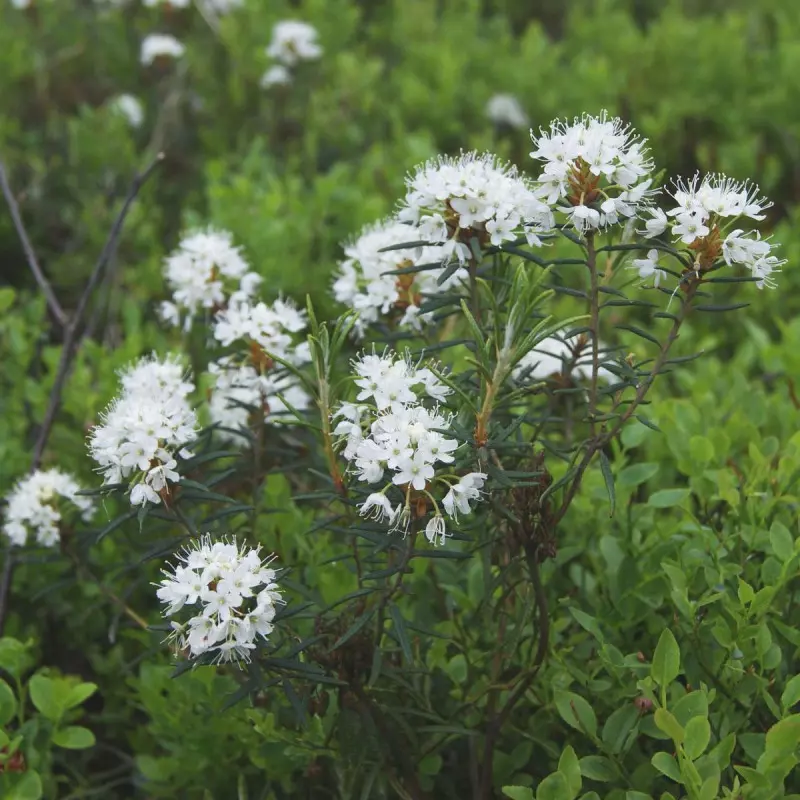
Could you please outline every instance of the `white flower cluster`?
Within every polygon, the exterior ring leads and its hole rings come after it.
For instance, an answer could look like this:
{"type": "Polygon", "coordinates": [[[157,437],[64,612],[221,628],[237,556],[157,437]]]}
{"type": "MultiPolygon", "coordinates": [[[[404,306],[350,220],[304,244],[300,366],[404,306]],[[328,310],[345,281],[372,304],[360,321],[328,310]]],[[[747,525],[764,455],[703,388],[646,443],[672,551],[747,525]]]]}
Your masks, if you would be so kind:
{"type": "Polygon", "coordinates": [[[121,94],[110,101],[109,106],[114,112],[123,116],[131,127],[135,128],[139,128],[144,120],[144,110],[141,101],[133,95],[127,94],[121,94]]]}
{"type": "Polygon", "coordinates": [[[481,245],[489,242],[496,246],[524,235],[532,246],[542,245],[538,235],[552,228],[553,218],[550,208],[535,196],[531,183],[519,175],[515,167],[501,162],[491,153],[479,154],[473,151],[456,157],[441,157],[427,162],[406,178],[407,192],[397,216],[399,220],[416,225],[422,241],[442,246],[443,262],[456,257],[462,263],[471,257],[470,240],[475,237],[481,245]]]}
{"type": "Polygon", "coordinates": [[[334,416],[340,420],[333,433],[345,438],[344,456],[363,483],[376,484],[388,479],[380,491],[371,493],[360,507],[360,514],[389,522],[391,530],[407,530],[413,518],[423,521],[432,506],[433,513],[425,526],[425,534],[431,544],[443,544],[447,535],[446,526],[440,507],[454,519],[458,513],[470,513],[470,501],[478,500],[486,476],[482,472],[460,476],[451,472],[458,441],[446,435],[451,420],[434,405],[432,409],[423,405],[424,400],[442,401],[451,390],[428,368],[415,367],[407,360],[389,352],[382,355],[366,354],[353,363],[359,390],[356,403],[342,403],[334,416]],[[404,500],[394,507],[388,495],[399,489],[404,500]],[[441,498],[441,487],[448,490],[441,498]]]}
{"type": "Polygon", "coordinates": [[[486,104],[486,116],[496,125],[502,125],[517,129],[524,128],[528,125],[528,117],[515,95],[500,93],[492,96],[486,104]]]}
{"type": "Polygon", "coordinates": [[[259,549],[237,544],[236,540],[213,542],[208,534],[190,544],[178,558],[180,563],[171,571],[163,571],[165,576],[156,595],[166,605],[164,617],[173,616],[186,606],[197,606],[197,613],[184,624],[172,622],[172,638],[180,649],[188,648],[192,657],[214,652],[216,661],[249,660],[257,637],[266,638],[272,631],[276,603],[283,602],[275,580],[276,572],[268,566],[272,559],[261,560],[259,549]]]}
{"type": "Polygon", "coordinates": [[[162,319],[169,324],[178,325],[184,317],[184,328],[188,329],[200,309],[217,309],[229,302],[237,302],[251,297],[261,283],[261,277],[250,269],[239,248],[233,245],[230,232],[209,228],[205,230],[191,232],[182,238],[177,249],[166,258],[164,266],[165,279],[172,294],[172,301],[166,301],[161,305],[160,312],[162,319]]]}
{"type": "MultiPolygon", "coordinates": [[[[519,383],[546,381],[553,379],[562,380],[576,379],[587,381],[592,377],[592,353],[590,341],[586,336],[577,333],[569,334],[560,333],[545,339],[523,356],[513,370],[513,377],[519,383]]],[[[598,371],[598,377],[607,381],[613,380],[614,376],[610,371],[601,366],[598,371]]]]}
{"type": "Polygon", "coordinates": [[[264,73],[260,83],[264,87],[291,83],[292,78],[291,69],[302,61],[311,61],[319,58],[323,51],[317,40],[319,32],[311,25],[302,21],[284,20],[276,24],[273,28],[271,41],[266,50],[266,55],[277,62],[264,73]]]}
{"type": "Polygon", "coordinates": [[[21,546],[25,544],[29,535],[33,535],[38,544],[48,547],[55,546],[59,540],[59,527],[62,520],[62,510],[59,506],[61,499],[67,500],[78,510],[85,521],[90,520],[94,510],[94,504],[89,498],[78,495],[81,488],[74,478],[58,469],[53,468],[46,470],[38,470],[18,482],[6,498],[7,506],[3,531],[13,545],[21,546]]]}
{"type": "MultiPolygon", "coordinates": [[[[759,195],[758,187],[746,182],[739,182],[719,174],[709,174],[700,179],[697,174],[687,183],[679,181],[671,193],[676,205],[665,213],[660,209],[652,211],[646,226],[646,235],[651,237],[660,235],[669,227],[673,236],[694,251],[697,268],[705,270],[711,267],[718,257],[722,256],[728,265],[738,264],[749,269],[761,289],[765,285],[772,288],[776,285],[771,276],[786,262],[771,254],[773,245],[754,230],[746,233],[743,229],[735,229],[722,238],[725,227],[736,219],[743,217],[758,221],[765,219],[765,212],[772,204],[759,195]]],[[[651,260],[658,252],[651,251],[647,258],[651,260]]]]}
{"type": "Polygon", "coordinates": [[[209,371],[214,379],[214,386],[209,399],[209,410],[212,423],[218,425],[219,437],[240,444],[242,436],[236,432],[248,430],[252,413],[262,414],[270,423],[292,422],[291,410],[303,410],[309,407],[310,397],[291,375],[274,369],[263,373],[251,364],[237,364],[233,357],[227,356],[209,365],[209,371]]]}
{"type": "Polygon", "coordinates": [[[241,442],[241,437],[234,432],[247,429],[253,411],[263,414],[268,422],[292,422],[291,409],[302,410],[309,406],[310,398],[286,368],[273,362],[272,355],[294,366],[300,366],[310,361],[308,342],[297,342],[297,336],[307,326],[306,315],[287,300],[278,299],[271,305],[260,302],[235,301],[216,315],[213,331],[214,338],[225,347],[239,342],[250,345],[244,360],[227,355],[209,366],[214,382],[209,402],[209,410],[213,422],[219,426],[222,438],[241,442]]]}
{"type": "Polygon", "coordinates": [[[168,34],[155,33],[149,35],[142,41],[140,55],[140,60],[143,66],[149,65],[161,58],[168,59],[178,59],[184,54],[185,50],[183,44],[174,37],[168,34]]]}
{"type": "Polygon", "coordinates": [[[184,379],[184,368],[179,359],[168,357],[163,360],[145,358],[121,374],[122,391],[103,415],[103,423],[92,430],[89,443],[90,454],[97,463],[104,477],[104,485],[129,480],[131,505],[158,504],[164,496],[169,496],[169,485],[179,481],[177,458],[191,455],[182,447],[194,438],[197,432],[197,418],[187,399],[194,386],[184,379]]]}
{"type": "Polygon", "coordinates": [[[420,314],[420,305],[424,297],[450,290],[468,276],[461,267],[440,285],[437,281],[442,272],[441,268],[400,275],[385,274],[400,268],[441,262],[440,248],[422,247],[389,250],[381,253],[382,248],[420,240],[420,234],[414,227],[398,221],[390,219],[364,228],[355,240],[343,246],[346,259],[340,263],[337,277],[333,285],[335,299],[358,312],[359,316],[355,328],[358,335],[363,335],[366,326],[379,320],[382,315],[397,314],[400,328],[421,329],[422,323],[430,321],[431,314],[420,314]]]}
{"type": "Polygon", "coordinates": [[[538,137],[532,134],[534,148],[531,157],[544,162],[543,170],[539,177],[535,195],[563,213],[578,232],[583,233],[606,227],[637,216],[650,202],[652,178],[648,177],[653,167],[644,142],[619,118],[609,119],[605,112],[598,117],[586,115],[570,123],[558,120],[552,122],[549,131],[542,130],[538,137]]]}

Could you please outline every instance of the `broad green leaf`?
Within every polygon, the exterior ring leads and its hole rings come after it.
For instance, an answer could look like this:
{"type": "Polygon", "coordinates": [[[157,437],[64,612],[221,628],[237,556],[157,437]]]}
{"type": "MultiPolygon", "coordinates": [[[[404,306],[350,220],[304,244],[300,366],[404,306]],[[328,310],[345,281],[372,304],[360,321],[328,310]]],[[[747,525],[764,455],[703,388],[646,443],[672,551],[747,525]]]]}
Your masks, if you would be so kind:
{"type": "Polygon", "coordinates": [[[796,675],[788,681],[781,696],[781,703],[784,714],[790,711],[800,700],[800,675],[796,675]]]}
{"type": "Polygon", "coordinates": [[[534,800],[534,795],[532,790],[528,787],[512,786],[504,786],[502,789],[503,794],[513,800],[534,800]]]}
{"type": "Polygon", "coordinates": [[[43,794],[43,789],[41,780],[37,772],[29,770],[24,773],[21,776],[5,794],[2,800],[39,800],[43,794]]]}
{"type": "Polygon", "coordinates": [[[0,726],[4,726],[14,718],[17,710],[17,700],[11,688],[4,680],[0,679],[0,726]]]}
{"type": "Polygon", "coordinates": [[[685,729],[684,749],[688,757],[695,761],[704,752],[708,745],[710,740],[710,726],[708,720],[704,717],[697,716],[691,719],[685,729]]]}
{"type": "Polygon", "coordinates": [[[678,783],[682,783],[680,772],[677,764],[674,758],[666,752],[659,752],[654,755],[651,760],[651,764],[661,773],[672,780],[678,783]]]}
{"type": "Polygon", "coordinates": [[[654,681],[661,687],[667,687],[678,675],[680,671],[680,651],[676,639],[669,629],[665,628],[660,637],[653,658],[651,668],[651,675],[654,681]]]}
{"type": "Polygon", "coordinates": [[[621,487],[634,487],[639,485],[654,477],[659,470],[659,465],[655,463],[639,463],[628,466],[622,469],[617,478],[617,485],[621,487]]]}
{"type": "Polygon", "coordinates": [[[576,754],[574,750],[571,746],[567,746],[562,753],[558,763],[558,771],[562,773],[566,778],[570,793],[571,798],[575,798],[580,791],[582,784],[580,765],[576,754]]]}
{"type": "Polygon", "coordinates": [[[538,786],[536,792],[536,800],[572,800],[573,796],[570,792],[570,789],[566,777],[560,772],[554,772],[542,780],[538,786]]]}
{"type": "Polygon", "coordinates": [[[687,693],[683,696],[671,707],[671,711],[680,724],[685,728],[691,718],[698,716],[708,717],[708,699],[706,694],[702,689],[687,693]]]}
{"type": "Polygon", "coordinates": [[[63,713],[63,697],[59,698],[59,687],[56,681],[38,673],[32,677],[29,683],[29,690],[31,699],[37,710],[50,720],[56,722],[60,719],[63,713]]]}
{"type": "Polygon", "coordinates": [[[34,664],[33,659],[27,647],[19,641],[11,637],[3,637],[0,641],[0,667],[7,672],[13,677],[18,678],[34,664]]]}
{"type": "Polygon", "coordinates": [[[791,533],[783,524],[776,520],[773,523],[770,529],[770,541],[772,549],[775,555],[783,564],[791,559],[794,553],[794,540],[791,533]]]}
{"type": "Polygon", "coordinates": [[[617,772],[612,762],[607,758],[600,756],[587,756],[580,759],[580,769],[583,776],[592,780],[603,782],[610,782],[615,780],[618,776],[617,772]]]}
{"type": "Polygon", "coordinates": [[[61,747],[69,749],[85,749],[91,747],[95,744],[95,737],[92,731],[84,727],[78,726],[69,726],[64,728],[56,730],[52,737],[53,743],[61,747]]]}
{"type": "Polygon", "coordinates": [[[648,505],[655,508],[669,508],[678,506],[691,494],[689,489],[674,488],[676,489],[666,489],[657,491],[649,496],[648,505]]]}
{"type": "Polygon", "coordinates": [[[632,702],[627,702],[610,715],[603,727],[601,737],[604,744],[615,754],[621,753],[632,731],[636,729],[640,716],[639,711],[632,702]]]}
{"type": "Polygon", "coordinates": [[[681,744],[684,740],[685,733],[683,728],[672,714],[664,708],[658,708],[655,712],[654,717],[655,723],[660,730],[669,735],[676,744],[681,744]]]}
{"type": "Polygon", "coordinates": [[[560,716],[572,727],[586,733],[593,739],[597,733],[597,721],[596,716],[589,703],[582,697],[572,692],[556,690],[555,695],[555,703],[560,716]]]}
{"type": "Polygon", "coordinates": [[[70,689],[64,701],[65,709],[71,709],[81,704],[93,694],[98,688],[96,684],[89,682],[84,682],[70,689]]]}
{"type": "Polygon", "coordinates": [[[689,441],[689,454],[692,461],[702,464],[706,464],[710,462],[714,459],[715,455],[714,447],[711,441],[705,437],[696,435],[691,437],[689,441]]]}

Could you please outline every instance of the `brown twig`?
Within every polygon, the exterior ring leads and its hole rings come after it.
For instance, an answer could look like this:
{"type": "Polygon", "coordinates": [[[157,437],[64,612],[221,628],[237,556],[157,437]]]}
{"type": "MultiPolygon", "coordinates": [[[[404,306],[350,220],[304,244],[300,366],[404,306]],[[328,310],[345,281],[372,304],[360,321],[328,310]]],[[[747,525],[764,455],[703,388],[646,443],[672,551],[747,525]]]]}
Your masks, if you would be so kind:
{"type": "Polygon", "coordinates": [[[28,264],[53,316],[62,327],[67,325],[68,319],[51,286],[40,266],[22,220],[18,204],[9,184],[5,164],[0,159],[0,187],[4,196],[18,237],[22,246],[28,264]]]}
{"type": "MultiPolygon", "coordinates": [[[[106,266],[113,255],[128,212],[140,190],[164,158],[164,154],[160,152],[146,168],[135,176],[79,301],[75,313],[65,326],[65,334],[58,366],[44,418],[34,447],[30,472],[38,469],[59,408],[64,387],[73,361],[78,350],[82,328],[90,300],[94,290],[101,279],[106,266]]],[[[0,637],[2,634],[7,614],[7,600],[15,564],[12,547],[8,546],[0,578],[0,637]]]]}

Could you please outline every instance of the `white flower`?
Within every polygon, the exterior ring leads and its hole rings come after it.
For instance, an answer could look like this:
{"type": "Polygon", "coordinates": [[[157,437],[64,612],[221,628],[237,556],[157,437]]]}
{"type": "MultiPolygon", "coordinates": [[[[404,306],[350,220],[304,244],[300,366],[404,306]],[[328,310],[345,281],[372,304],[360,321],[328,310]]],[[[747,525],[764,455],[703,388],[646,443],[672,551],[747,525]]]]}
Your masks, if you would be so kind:
{"type": "Polygon", "coordinates": [[[355,240],[343,246],[346,259],[340,263],[337,277],[333,285],[335,299],[359,313],[355,331],[360,337],[368,324],[376,323],[383,317],[393,314],[397,317],[401,328],[419,330],[423,323],[432,322],[432,314],[419,312],[419,306],[425,297],[451,290],[466,279],[466,271],[459,269],[440,285],[437,281],[442,272],[441,267],[402,275],[386,274],[404,267],[435,264],[441,261],[441,251],[434,247],[420,247],[389,250],[381,253],[383,248],[421,240],[421,233],[412,226],[390,219],[364,228],[355,240]]]}
{"type": "Polygon", "coordinates": [[[652,164],[644,142],[619,118],[610,119],[604,111],[598,118],[587,115],[569,122],[555,120],[548,131],[541,130],[539,137],[532,135],[535,150],[529,155],[544,163],[535,192],[537,196],[560,211],[566,213],[578,232],[583,233],[619,223],[621,218],[635,218],[649,205],[652,164]]]}
{"type": "Polygon", "coordinates": [[[184,54],[185,50],[184,46],[173,36],[165,34],[150,34],[143,41],[141,46],[140,59],[141,63],[146,66],[151,64],[157,59],[161,57],[170,58],[180,58],[184,54]]]}
{"type": "Polygon", "coordinates": [[[244,0],[203,0],[207,8],[219,14],[227,14],[235,9],[243,7],[244,3],[244,0]]]}
{"type": "MultiPolygon", "coordinates": [[[[439,486],[451,484],[458,442],[449,432],[452,420],[436,407],[428,407],[423,403],[438,402],[451,392],[429,367],[415,367],[409,360],[390,352],[366,354],[354,362],[355,382],[358,388],[358,403],[343,403],[333,416],[339,420],[333,432],[347,443],[343,455],[360,481],[369,484],[385,481],[384,489],[370,493],[360,507],[360,513],[389,523],[391,530],[408,530],[412,517],[420,519],[427,515],[432,502],[435,519],[427,520],[426,534],[432,543],[443,543],[446,535],[436,499],[439,486]],[[405,498],[398,506],[391,501],[391,495],[405,498]]],[[[462,489],[482,487],[481,473],[471,473],[459,482],[462,489]]],[[[469,492],[467,499],[479,499],[479,494],[469,492]]]]}
{"type": "Polygon", "coordinates": [[[393,521],[397,512],[385,495],[381,493],[371,493],[359,508],[359,515],[373,517],[379,521],[386,520],[393,521]]]}
{"type": "Polygon", "coordinates": [[[628,269],[638,269],[639,277],[644,280],[653,277],[655,287],[659,286],[661,280],[666,277],[666,272],[658,267],[659,250],[652,249],[647,252],[647,257],[644,259],[633,259],[628,269]]]}
{"type": "Polygon", "coordinates": [[[191,4],[191,0],[143,0],[143,5],[147,7],[158,7],[164,5],[174,8],[188,8],[191,4]]]}
{"type": "Polygon", "coordinates": [[[209,409],[212,422],[219,426],[219,434],[221,438],[237,443],[243,443],[243,437],[236,432],[250,430],[252,414],[260,415],[269,424],[285,422],[290,424],[294,419],[290,409],[301,410],[308,408],[311,399],[294,377],[278,367],[263,373],[250,364],[237,364],[233,356],[227,356],[209,364],[209,371],[214,377],[214,385],[209,400],[209,409]]]}
{"type": "Polygon", "coordinates": [[[19,9],[24,9],[29,8],[32,4],[33,0],[11,0],[11,4],[14,8],[19,9]]]}
{"type": "Polygon", "coordinates": [[[165,280],[172,294],[172,300],[161,305],[161,317],[163,321],[171,323],[185,314],[184,326],[188,329],[197,313],[202,309],[210,310],[221,307],[232,300],[239,300],[251,297],[262,282],[260,276],[251,271],[239,248],[233,245],[231,233],[209,228],[205,230],[190,232],[182,238],[177,249],[166,258],[164,265],[165,280]]]}
{"type": "Polygon", "coordinates": [[[159,584],[157,596],[166,606],[163,612],[166,618],[189,606],[194,606],[194,615],[185,623],[172,622],[173,631],[171,637],[180,649],[188,648],[192,657],[213,653],[217,661],[248,660],[258,637],[266,638],[272,630],[276,603],[283,603],[275,578],[275,571],[269,567],[273,557],[262,561],[258,548],[250,549],[243,543],[240,547],[235,539],[212,542],[209,534],[191,543],[178,558],[179,564],[170,571],[163,570],[165,577],[159,584]]]}
{"type": "Polygon", "coordinates": [[[160,493],[169,491],[169,484],[179,481],[176,457],[188,457],[183,446],[194,438],[198,429],[196,416],[187,399],[194,386],[184,378],[180,360],[169,357],[163,360],[147,358],[121,373],[122,392],[103,414],[103,422],[91,431],[88,448],[104,477],[104,484],[115,484],[129,479],[131,493],[130,500],[133,505],[161,502],[160,493]]]}
{"type": "Polygon", "coordinates": [[[451,486],[449,491],[442,501],[442,505],[448,515],[453,518],[457,518],[458,513],[467,514],[471,513],[470,500],[480,500],[481,496],[480,492],[487,477],[485,473],[469,473],[460,479],[458,483],[451,486]]]}
{"type": "Polygon", "coordinates": [[[512,128],[525,128],[528,124],[528,118],[519,101],[514,95],[500,93],[492,96],[487,103],[486,108],[486,114],[489,119],[497,125],[506,125],[512,128]]]}
{"type": "Polygon", "coordinates": [[[704,223],[702,215],[688,212],[678,216],[672,230],[673,234],[679,237],[682,242],[686,244],[692,244],[696,239],[704,237],[711,231],[704,223]]]}
{"type": "Polygon", "coordinates": [[[553,220],[550,209],[534,195],[530,182],[519,175],[515,167],[501,162],[491,153],[479,154],[473,151],[456,157],[441,157],[427,162],[406,178],[407,192],[396,218],[416,226],[421,240],[441,246],[442,262],[456,257],[462,263],[471,257],[470,242],[472,238],[489,238],[494,246],[531,232],[540,233],[552,229],[553,220]]]}
{"type": "Polygon", "coordinates": [[[292,82],[292,77],[290,71],[284,66],[279,63],[268,68],[262,76],[260,83],[263,88],[267,88],[276,85],[286,85],[292,82]]]}
{"type": "Polygon", "coordinates": [[[123,116],[131,127],[136,128],[140,127],[144,119],[144,110],[141,102],[135,96],[128,94],[120,94],[110,102],[110,107],[116,112],[123,116]]]}
{"type": "Polygon", "coordinates": [[[316,29],[308,23],[292,20],[284,20],[276,24],[273,28],[271,41],[266,50],[267,56],[289,67],[293,66],[300,61],[316,60],[321,56],[323,51],[317,41],[318,34],[316,29]]]}
{"type": "Polygon", "coordinates": [[[652,208],[648,210],[651,216],[650,219],[645,220],[645,231],[638,231],[646,236],[646,238],[654,238],[662,234],[666,229],[668,225],[668,219],[664,211],[659,208],[652,208]]]}
{"type": "Polygon", "coordinates": [[[751,266],[752,274],[757,280],[756,284],[759,289],[763,289],[765,285],[769,288],[776,288],[777,284],[770,276],[774,272],[780,272],[779,267],[786,262],[774,256],[766,256],[757,259],[751,266]]]}
{"type": "Polygon", "coordinates": [[[428,522],[425,529],[425,535],[428,541],[434,545],[444,545],[447,535],[445,522],[443,518],[440,514],[435,514],[428,522]]]}
{"type": "MultiPolygon", "coordinates": [[[[582,380],[590,380],[592,372],[592,350],[590,340],[581,334],[567,335],[560,333],[545,339],[523,357],[513,370],[513,378],[519,382],[531,382],[544,381],[561,376],[573,376],[582,380]]],[[[598,371],[598,377],[607,380],[613,380],[613,374],[601,366],[598,371]]],[[[600,347],[601,359],[603,346],[601,342],[600,347]]]]}
{"type": "Polygon", "coordinates": [[[255,342],[267,353],[275,355],[295,365],[305,364],[311,360],[307,342],[297,344],[294,335],[304,330],[306,326],[306,313],[297,309],[291,301],[278,299],[270,306],[262,302],[254,304],[244,299],[232,298],[230,304],[216,315],[213,327],[213,336],[222,346],[228,346],[238,341],[255,342]]]}
{"type": "Polygon", "coordinates": [[[63,508],[62,498],[72,504],[86,522],[90,520],[94,512],[94,505],[90,498],[77,494],[82,489],[73,477],[56,468],[45,470],[38,470],[17,482],[5,499],[7,504],[3,531],[13,545],[23,546],[31,534],[38,544],[49,547],[55,546],[59,542],[63,508]]]}

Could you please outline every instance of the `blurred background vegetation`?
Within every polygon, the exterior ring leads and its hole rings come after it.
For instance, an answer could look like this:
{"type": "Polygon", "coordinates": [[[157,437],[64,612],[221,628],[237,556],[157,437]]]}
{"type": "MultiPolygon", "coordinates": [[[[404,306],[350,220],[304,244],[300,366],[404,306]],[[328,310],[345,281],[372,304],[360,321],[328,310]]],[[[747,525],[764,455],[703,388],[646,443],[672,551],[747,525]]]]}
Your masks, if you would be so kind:
{"type": "MultiPolygon", "coordinates": [[[[793,377],[800,376],[800,291],[800,3],[780,0],[252,0],[218,20],[191,9],[170,11],[87,0],[38,0],[26,11],[0,0],[0,151],[39,259],[68,312],[74,307],[135,171],[162,149],[167,158],[129,215],[117,255],[95,299],[88,338],[77,359],[46,459],[93,482],[84,453],[84,434],[115,390],[115,369],[142,353],[170,344],[154,314],[165,295],[160,265],[186,226],[212,223],[231,230],[272,295],[311,296],[323,316],[337,313],[329,289],[341,242],[394,208],[407,170],[435,154],[473,148],[494,150],[528,170],[529,132],[494,126],[485,113],[486,102],[497,92],[516,95],[535,129],[552,119],[605,109],[630,121],[650,141],[655,160],[671,177],[721,169],[737,179],[752,178],[774,202],[767,224],[788,260],[777,291],[746,289],[751,308],[733,317],[704,315],[683,336],[709,355],[693,376],[677,379],[663,393],[680,395],[678,403],[655,414],[671,437],[641,436],[649,460],[670,462],[661,474],[692,476],[695,466],[682,449],[687,438],[715,425],[753,424],[723,455],[732,458],[762,436],[788,438],[797,428],[793,377]],[[287,17],[316,25],[325,54],[318,62],[303,64],[291,86],[260,87],[272,25],[287,17]],[[170,32],[186,44],[186,56],[172,65],[144,67],[139,64],[139,43],[152,31],[170,32]],[[136,96],[144,105],[145,121],[136,128],[113,105],[122,92],[136,96]],[[708,398],[729,398],[728,416],[708,398]]],[[[168,782],[173,797],[231,796],[213,766],[251,746],[281,780],[308,766],[309,757],[281,741],[271,717],[253,726],[247,712],[227,714],[210,736],[180,696],[203,691],[218,714],[220,677],[196,674],[168,683],[169,667],[150,663],[142,675],[122,644],[106,645],[106,622],[88,614],[61,630],[64,619],[91,601],[87,589],[44,595],[28,608],[16,594],[7,632],[39,639],[44,662],[70,671],[125,680],[105,696],[105,740],[138,753],[140,771],[168,782]],[[159,742],[170,749],[172,761],[156,760],[159,742]],[[127,716],[132,703],[139,709],[136,721],[127,716]]],[[[49,325],[9,215],[2,209],[0,224],[0,491],[29,468],[32,435],[45,407],[62,339],[49,325]]],[[[289,510],[273,524],[288,528],[306,525],[279,483],[269,489],[289,510]]],[[[114,561],[114,545],[106,538],[98,558],[114,561]]],[[[592,520],[590,500],[579,513],[592,520]]],[[[29,570],[18,581],[36,580],[29,570]]]]}

